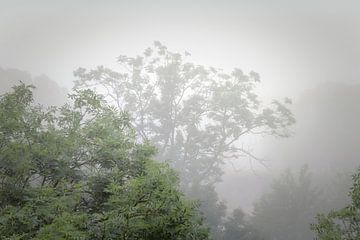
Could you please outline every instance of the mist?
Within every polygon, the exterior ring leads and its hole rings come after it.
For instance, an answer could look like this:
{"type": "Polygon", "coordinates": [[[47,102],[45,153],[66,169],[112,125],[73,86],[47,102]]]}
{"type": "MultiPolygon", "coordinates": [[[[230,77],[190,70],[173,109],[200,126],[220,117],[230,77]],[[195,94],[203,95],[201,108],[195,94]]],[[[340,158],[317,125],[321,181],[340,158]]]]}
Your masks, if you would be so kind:
{"type": "MultiPolygon", "coordinates": [[[[7,224],[9,207],[29,208],[27,191],[51,188],[56,192],[78,183],[100,192],[84,196],[77,206],[87,206],[79,212],[94,213],[105,212],[105,205],[125,213],[142,201],[140,189],[149,189],[148,211],[170,203],[170,207],[158,214],[163,217],[155,224],[137,222],[125,226],[112,227],[102,236],[111,239],[265,239],[273,240],[340,239],[346,234],[356,240],[360,233],[344,215],[360,219],[358,210],[350,213],[343,209],[358,209],[357,201],[360,131],[360,4],[356,1],[229,1],[58,1],[4,1],[0,2],[0,90],[2,111],[0,115],[1,163],[0,220],[7,224]],[[173,225],[185,230],[173,230],[167,223],[179,218],[174,206],[186,209],[192,214],[173,225]],[[24,147],[23,153],[12,145],[15,141],[45,148],[24,147]],[[134,195],[116,195],[115,185],[128,189],[134,195]],[[171,201],[161,196],[165,190],[175,194],[171,201]],[[116,209],[115,195],[124,200],[116,209]],[[71,127],[77,127],[78,136],[68,132],[71,127]],[[28,164],[19,164],[20,160],[11,159],[30,159],[28,164]],[[153,190],[146,182],[156,179],[153,190]],[[82,164],[67,163],[77,158],[82,164]],[[23,181],[14,177],[24,173],[23,181]],[[344,221],[335,232],[339,219],[344,221]],[[111,173],[108,179],[99,173],[111,173]],[[324,220],[329,220],[332,224],[323,226],[324,220]],[[173,178],[170,184],[163,179],[173,178]],[[156,225],[163,228],[155,231],[156,225]]],[[[37,228],[16,226],[0,231],[4,236],[26,236],[20,239],[51,239],[64,233],[84,233],[83,239],[101,239],[96,227],[60,229],[55,223],[64,219],[43,220],[37,228]]],[[[91,215],[80,221],[100,222],[91,215]]],[[[111,212],[106,221],[115,215],[111,212]]],[[[57,205],[49,200],[49,206],[57,205]]]]}

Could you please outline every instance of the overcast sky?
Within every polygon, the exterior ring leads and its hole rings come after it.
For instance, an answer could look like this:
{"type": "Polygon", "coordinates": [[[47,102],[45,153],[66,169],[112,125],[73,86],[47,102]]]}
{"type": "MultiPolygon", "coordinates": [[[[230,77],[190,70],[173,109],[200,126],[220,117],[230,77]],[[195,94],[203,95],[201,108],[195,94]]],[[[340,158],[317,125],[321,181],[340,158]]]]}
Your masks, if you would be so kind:
{"type": "Polygon", "coordinates": [[[72,71],[79,67],[93,67],[97,65],[116,66],[116,57],[122,54],[134,55],[140,53],[155,40],[159,40],[170,49],[181,52],[187,51],[191,53],[194,61],[199,64],[211,65],[227,69],[238,67],[245,71],[256,70],[262,77],[262,91],[267,96],[284,96],[295,97],[304,89],[310,88],[323,81],[360,82],[360,1],[273,1],[269,0],[235,1],[106,1],[75,1],[35,1],[0,0],[0,68],[17,68],[28,71],[35,75],[44,73],[64,86],[71,88],[73,79],[72,71]]]}
{"type": "MultiPolygon", "coordinates": [[[[297,101],[305,90],[313,89],[322,82],[329,81],[360,84],[360,0],[320,0],[219,0],[139,1],[135,0],[121,1],[100,0],[96,1],[86,0],[0,0],[0,68],[16,68],[27,71],[34,75],[44,74],[68,89],[72,88],[73,71],[79,67],[93,68],[98,65],[103,65],[116,68],[116,57],[124,54],[132,56],[140,53],[157,40],[168,46],[170,50],[181,52],[190,52],[195,64],[210,65],[228,70],[238,66],[246,72],[253,70],[259,73],[262,79],[260,91],[265,98],[279,98],[287,96],[297,101]]],[[[233,166],[228,164],[226,169],[227,175],[219,189],[220,195],[227,197],[229,208],[240,206],[245,209],[251,209],[253,200],[257,198],[269,181],[258,177],[254,178],[251,172],[234,173],[233,166]]],[[[320,137],[314,138],[313,128],[309,128],[300,138],[287,139],[287,145],[282,142],[268,146],[275,154],[269,156],[272,161],[277,157],[282,160],[298,150],[302,151],[304,158],[315,155],[308,151],[308,145],[316,146],[316,141],[321,142],[321,137],[330,139],[329,135],[316,133],[320,137]],[[313,138],[309,144],[308,137],[313,138]]],[[[321,116],[314,114],[311,123],[304,123],[302,130],[317,123],[319,128],[323,125],[321,116]]],[[[265,144],[255,138],[248,140],[256,150],[265,144]]],[[[240,162],[237,167],[241,169],[250,164],[240,162]]],[[[349,145],[346,135],[339,141],[349,145]]],[[[324,100],[331,102],[325,106],[334,107],[330,97],[324,100]]],[[[357,138],[353,142],[354,147],[358,143],[357,138]]],[[[351,152],[346,147],[343,152],[351,152]]],[[[358,130],[351,125],[349,129],[358,130]]],[[[335,147],[329,154],[336,152],[335,147]]],[[[301,123],[303,119],[296,118],[301,123]]],[[[264,155],[268,156],[265,148],[264,155]]]]}

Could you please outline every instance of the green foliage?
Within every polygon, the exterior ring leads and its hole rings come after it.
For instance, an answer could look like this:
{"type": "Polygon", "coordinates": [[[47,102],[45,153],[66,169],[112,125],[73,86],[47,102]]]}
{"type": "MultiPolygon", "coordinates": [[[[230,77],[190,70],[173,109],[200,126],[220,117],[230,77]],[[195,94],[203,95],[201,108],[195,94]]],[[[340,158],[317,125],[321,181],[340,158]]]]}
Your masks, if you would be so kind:
{"type": "Polygon", "coordinates": [[[357,173],[353,175],[353,186],[349,194],[351,198],[351,203],[347,206],[339,210],[332,210],[328,215],[322,214],[317,215],[317,222],[310,227],[314,230],[317,235],[316,239],[323,240],[356,240],[360,239],[360,168],[357,173]]]}
{"type": "Polygon", "coordinates": [[[98,233],[105,232],[107,236],[114,238],[120,235],[122,239],[207,239],[207,229],[201,226],[201,220],[195,216],[196,203],[185,202],[183,197],[173,186],[177,181],[176,174],[165,166],[160,166],[154,163],[146,164],[145,174],[129,181],[125,185],[120,185],[115,182],[111,182],[106,190],[111,195],[105,205],[106,213],[96,220],[102,223],[98,225],[99,230],[94,232],[97,239],[99,238],[98,233]]]}
{"type": "Polygon", "coordinates": [[[154,162],[151,158],[156,152],[155,148],[146,143],[140,144],[136,142],[136,136],[127,113],[118,111],[106,105],[102,97],[89,90],[77,91],[70,96],[72,103],[59,108],[52,107],[47,109],[32,104],[32,86],[15,86],[13,92],[1,95],[0,102],[0,239],[142,239],[208,239],[208,229],[202,225],[202,220],[198,213],[196,204],[187,200],[178,189],[177,176],[168,166],[154,162]]]}
{"type": "Polygon", "coordinates": [[[269,239],[286,240],[291,239],[295,240],[312,239],[312,233],[309,228],[309,225],[312,221],[315,215],[315,209],[317,205],[319,197],[319,193],[312,184],[312,179],[308,167],[304,166],[296,177],[289,169],[278,179],[273,183],[271,191],[263,195],[259,201],[254,204],[254,210],[252,220],[254,227],[260,231],[262,235],[269,239]]]}

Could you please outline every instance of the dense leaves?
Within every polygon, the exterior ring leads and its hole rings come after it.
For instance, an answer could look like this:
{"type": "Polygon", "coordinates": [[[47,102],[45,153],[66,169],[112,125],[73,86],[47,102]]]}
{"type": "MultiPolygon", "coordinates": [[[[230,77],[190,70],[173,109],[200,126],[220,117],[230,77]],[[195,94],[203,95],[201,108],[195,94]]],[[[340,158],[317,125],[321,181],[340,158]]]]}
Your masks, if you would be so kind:
{"type": "Polygon", "coordinates": [[[78,91],[71,95],[72,103],[59,108],[54,107],[46,109],[32,104],[32,86],[19,85],[13,91],[0,97],[0,239],[208,239],[208,232],[197,212],[197,204],[187,201],[177,188],[178,181],[175,173],[166,165],[154,162],[151,158],[155,153],[155,149],[147,143],[140,144],[136,142],[136,135],[130,123],[128,114],[107,106],[101,97],[90,90],[78,91]]]}
{"type": "Polygon", "coordinates": [[[317,239],[322,240],[356,240],[360,239],[360,168],[357,173],[353,175],[353,186],[349,194],[351,198],[352,202],[347,206],[339,210],[332,210],[328,215],[322,214],[317,215],[317,223],[312,225],[312,229],[317,233],[317,239]]]}

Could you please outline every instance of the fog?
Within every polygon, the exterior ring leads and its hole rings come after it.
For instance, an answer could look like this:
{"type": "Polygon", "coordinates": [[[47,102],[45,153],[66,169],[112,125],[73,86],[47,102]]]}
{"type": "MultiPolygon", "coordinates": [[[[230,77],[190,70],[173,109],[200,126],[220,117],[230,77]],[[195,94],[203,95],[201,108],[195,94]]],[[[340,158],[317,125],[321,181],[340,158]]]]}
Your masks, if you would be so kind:
{"type": "MultiPolygon", "coordinates": [[[[235,143],[242,148],[242,157],[222,155],[221,162],[209,179],[197,179],[206,176],[189,171],[193,168],[207,167],[204,158],[199,156],[186,172],[185,167],[172,158],[186,158],[190,148],[180,140],[184,144],[172,143],[170,148],[161,137],[167,134],[150,125],[166,122],[160,112],[168,110],[164,93],[174,90],[170,85],[160,86],[157,93],[162,96],[151,108],[140,108],[137,104],[130,105],[135,98],[122,89],[118,98],[127,103],[123,109],[133,113],[135,129],[145,132],[146,138],[160,150],[156,158],[167,162],[179,172],[181,188],[190,199],[199,199],[204,205],[201,209],[215,239],[312,239],[315,235],[310,229],[317,213],[325,213],[343,207],[350,202],[347,194],[352,184],[351,176],[360,165],[359,143],[360,135],[360,3],[356,1],[267,1],[263,0],[249,1],[91,1],[32,1],[2,0],[0,4],[0,94],[10,91],[12,86],[21,82],[34,85],[35,102],[48,106],[60,106],[68,101],[66,95],[72,92],[74,81],[78,81],[77,89],[83,89],[96,78],[89,71],[93,69],[99,76],[109,73],[96,68],[100,65],[118,72],[126,72],[120,65],[139,67],[128,60],[118,60],[119,55],[134,57],[141,54],[156,41],[161,42],[153,48],[160,49],[164,46],[172,53],[179,53],[196,66],[211,66],[230,74],[234,68],[238,68],[252,80],[252,70],[259,74],[261,80],[253,89],[264,106],[270,105],[273,98],[283,102],[293,115],[284,113],[284,126],[288,136],[266,132],[246,135],[235,143]],[[244,212],[246,221],[260,232],[261,238],[238,238],[226,234],[227,219],[237,207],[244,212]],[[275,205],[278,198],[286,199],[287,193],[302,203],[288,206],[295,211],[285,217],[278,213],[286,211],[275,205]],[[280,220],[271,222],[272,217],[280,220]]],[[[185,123],[171,133],[186,139],[203,131],[212,134],[217,118],[208,117],[202,123],[189,123],[178,118],[185,123]],[[191,124],[197,125],[191,133],[191,124]]],[[[202,91],[201,80],[192,87],[194,92],[185,92],[184,109],[198,107],[196,102],[207,97],[202,91]]],[[[218,141],[205,136],[207,146],[206,155],[218,141]]],[[[98,86],[93,88],[106,95],[105,89],[98,86]]],[[[110,84],[107,93],[116,93],[110,84]]],[[[186,115],[190,119],[193,113],[189,110],[186,115]]],[[[168,75],[159,73],[165,80],[168,75]]],[[[106,100],[113,100],[109,94],[106,100]]],[[[256,104],[250,100],[247,105],[256,104]]]]}

